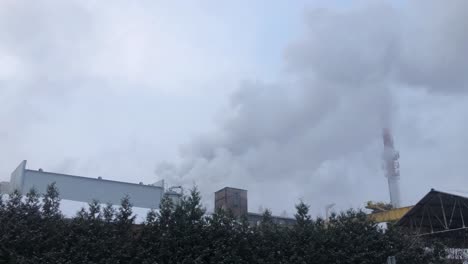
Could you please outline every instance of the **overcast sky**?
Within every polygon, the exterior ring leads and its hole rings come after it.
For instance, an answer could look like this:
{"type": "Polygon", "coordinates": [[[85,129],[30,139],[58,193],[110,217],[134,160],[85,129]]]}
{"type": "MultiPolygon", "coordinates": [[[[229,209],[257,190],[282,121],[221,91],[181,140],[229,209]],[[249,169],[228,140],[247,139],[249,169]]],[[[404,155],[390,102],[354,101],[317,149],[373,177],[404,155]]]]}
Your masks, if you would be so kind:
{"type": "Polygon", "coordinates": [[[260,205],[278,214],[285,210],[291,214],[299,198],[310,204],[314,214],[322,214],[325,205],[334,201],[338,209],[362,207],[367,200],[388,201],[387,185],[381,167],[382,148],[381,129],[390,126],[400,155],[402,199],[405,206],[414,203],[431,188],[468,193],[467,131],[468,125],[468,30],[468,1],[414,0],[410,4],[393,1],[217,1],[213,0],[191,1],[30,1],[4,0],[0,3],[0,180],[9,181],[9,175],[24,158],[28,160],[29,168],[123,181],[152,183],[163,178],[170,184],[199,185],[207,207],[211,210],[214,190],[227,186],[249,189],[249,209],[255,212],[260,205]]]}

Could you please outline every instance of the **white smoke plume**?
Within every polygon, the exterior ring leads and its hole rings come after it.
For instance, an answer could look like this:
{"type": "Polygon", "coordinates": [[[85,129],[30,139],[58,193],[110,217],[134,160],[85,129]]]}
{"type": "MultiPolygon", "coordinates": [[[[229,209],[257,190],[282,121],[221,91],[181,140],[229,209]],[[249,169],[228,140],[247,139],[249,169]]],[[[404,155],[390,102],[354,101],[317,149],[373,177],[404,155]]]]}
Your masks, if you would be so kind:
{"type": "Polygon", "coordinates": [[[276,71],[276,59],[268,57],[291,36],[300,31],[291,17],[300,4],[281,4],[277,1],[235,1],[228,5],[223,1],[204,0],[191,3],[184,1],[71,1],[49,0],[34,2],[0,0],[0,174],[0,181],[9,180],[9,173],[23,159],[29,159],[30,168],[125,181],[150,183],[164,177],[170,184],[199,185],[209,207],[213,204],[212,193],[223,186],[248,188],[250,210],[255,211],[261,205],[279,215],[285,208],[289,215],[299,198],[311,204],[315,213],[324,212],[323,206],[335,202],[337,209],[361,205],[368,200],[388,200],[387,186],[381,167],[381,130],[383,126],[392,127],[396,146],[401,154],[401,182],[403,203],[414,201],[431,187],[468,185],[465,173],[468,169],[465,154],[468,150],[466,135],[468,121],[467,76],[463,73],[468,68],[467,2],[462,0],[444,1],[429,0],[401,1],[353,1],[345,7],[326,1],[329,8],[308,10],[304,20],[305,30],[283,52],[284,61],[281,74],[273,76],[267,74],[276,71]],[[226,109],[220,112],[214,130],[210,118],[225,98],[225,94],[239,79],[246,79],[231,97],[226,109]],[[172,147],[189,136],[207,131],[180,148],[180,161],[172,147]],[[156,178],[152,173],[155,161],[175,161],[158,165],[156,178]]]}
{"type": "MultiPolygon", "coordinates": [[[[381,131],[383,127],[391,127],[396,106],[395,94],[406,89],[423,89],[434,94],[451,96],[466,93],[468,78],[464,72],[468,67],[468,30],[467,1],[424,1],[420,0],[394,7],[384,3],[368,3],[354,9],[338,10],[311,10],[306,17],[307,30],[299,40],[293,41],[285,53],[285,72],[276,82],[268,83],[259,80],[247,81],[232,95],[230,107],[224,112],[217,130],[195,139],[181,148],[181,161],[177,164],[166,163],[158,165],[155,173],[175,183],[197,184],[205,195],[227,185],[249,189],[250,211],[261,203],[279,213],[284,209],[291,211],[295,202],[300,198],[311,204],[315,213],[320,212],[325,204],[336,202],[340,207],[359,206],[369,199],[388,199],[383,174],[380,167],[381,131]]],[[[211,204],[212,196],[207,196],[207,205],[211,204]]]]}

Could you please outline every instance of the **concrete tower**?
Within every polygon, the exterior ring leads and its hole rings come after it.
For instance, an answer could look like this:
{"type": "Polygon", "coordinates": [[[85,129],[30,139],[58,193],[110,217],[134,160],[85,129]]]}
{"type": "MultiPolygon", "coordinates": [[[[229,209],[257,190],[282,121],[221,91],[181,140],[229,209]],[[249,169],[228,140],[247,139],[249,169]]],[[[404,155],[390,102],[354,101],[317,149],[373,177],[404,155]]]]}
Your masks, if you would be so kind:
{"type": "Polygon", "coordinates": [[[215,209],[219,209],[230,210],[234,217],[239,218],[244,215],[247,216],[248,212],[248,207],[247,190],[240,189],[234,188],[226,187],[216,192],[215,193],[215,209]]]}
{"type": "Polygon", "coordinates": [[[385,176],[388,180],[390,199],[391,203],[394,208],[400,208],[400,190],[399,181],[400,175],[398,158],[399,160],[399,153],[395,150],[394,145],[393,138],[389,129],[385,128],[383,131],[383,140],[384,146],[383,157],[385,176]]]}

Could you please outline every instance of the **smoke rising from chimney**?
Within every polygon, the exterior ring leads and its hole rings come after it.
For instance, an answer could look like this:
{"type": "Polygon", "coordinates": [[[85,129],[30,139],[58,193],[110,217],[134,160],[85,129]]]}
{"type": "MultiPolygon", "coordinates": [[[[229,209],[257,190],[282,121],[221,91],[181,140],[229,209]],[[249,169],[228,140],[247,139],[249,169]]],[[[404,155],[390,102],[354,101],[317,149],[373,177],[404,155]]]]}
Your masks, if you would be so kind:
{"type": "Polygon", "coordinates": [[[62,1],[50,0],[40,4],[26,4],[20,1],[0,1],[0,130],[0,171],[4,181],[19,160],[29,159],[36,168],[43,166],[53,171],[92,176],[103,175],[117,180],[150,182],[156,178],[151,172],[155,162],[170,160],[157,166],[158,179],[165,178],[170,184],[198,185],[210,206],[212,192],[228,185],[248,189],[253,212],[261,204],[279,214],[302,198],[311,205],[311,212],[323,212],[323,206],[334,201],[338,210],[351,206],[360,207],[363,201],[387,199],[386,183],[381,176],[382,127],[390,127],[398,140],[398,147],[404,154],[402,162],[402,191],[411,187],[404,198],[413,195],[415,200],[430,187],[453,184],[468,184],[465,173],[468,169],[464,156],[468,149],[465,138],[468,113],[468,76],[464,73],[468,67],[467,1],[414,0],[408,3],[366,1],[358,7],[355,1],[345,7],[310,10],[305,17],[305,31],[284,50],[283,72],[276,74],[276,50],[289,35],[296,34],[290,15],[297,12],[279,8],[283,6],[298,8],[299,4],[283,5],[273,1],[259,1],[255,6],[240,0],[226,7],[223,1],[205,1],[189,4],[185,1],[148,1],[138,4],[119,1],[110,7],[105,1],[62,1]],[[209,117],[225,98],[225,94],[238,79],[264,75],[243,82],[230,98],[231,102],[218,116],[213,130],[209,117]],[[180,147],[180,159],[172,148],[187,136],[207,132],[180,147]]]}
{"type": "Polygon", "coordinates": [[[383,156],[385,175],[388,181],[389,192],[390,196],[390,202],[394,208],[401,208],[401,199],[399,181],[400,176],[399,165],[398,158],[399,160],[399,154],[396,150],[394,146],[394,142],[393,137],[389,128],[383,128],[383,141],[384,145],[383,156]]]}
{"type": "Polygon", "coordinates": [[[228,185],[249,189],[253,202],[269,200],[278,208],[289,208],[299,196],[312,203],[316,212],[331,199],[344,206],[351,206],[348,201],[366,200],[368,175],[379,175],[377,153],[381,151],[379,132],[384,127],[391,127],[395,105],[394,94],[402,89],[424,89],[439,94],[454,94],[465,91],[464,85],[468,80],[465,74],[452,74],[468,67],[468,62],[456,54],[468,54],[468,35],[465,29],[468,24],[468,18],[464,13],[468,5],[467,1],[454,1],[447,5],[434,1],[415,1],[403,10],[383,3],[370,3],[362,7],[344,11],[314,10],[307,14],[307,29],[302,38],[292,43],[285,53],[285,73],[276,84],[259,81],[245,82],[231,98],[231,108],[224,113],[225,117],[216,131],[207,134],[182,147],[180,165],[162,165],[166,172],[169,166],[174,173],[172,180],[183,182],[196,182],[206,194],[220,187],[228,185]],[[283,200],[276,195],[285,191],[294,192],[297,196],[283,200]]]}

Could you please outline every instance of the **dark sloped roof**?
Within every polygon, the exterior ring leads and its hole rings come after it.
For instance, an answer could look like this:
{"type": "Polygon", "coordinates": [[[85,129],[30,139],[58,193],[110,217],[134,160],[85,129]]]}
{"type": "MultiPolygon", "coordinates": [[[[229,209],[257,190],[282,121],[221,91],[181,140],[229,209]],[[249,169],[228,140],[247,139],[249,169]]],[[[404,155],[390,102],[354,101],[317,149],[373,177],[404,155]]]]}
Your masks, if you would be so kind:
{"type": "Polygon", "coordinates": [[[397,225],[409,228],[415,233],[420,234],[428,234],[444,232],[455,230],[465,229],[465,225],[468,224],[468,198],[460,195],[439,191],[432,189],[422,199],[397,222],[397,225]]]}

